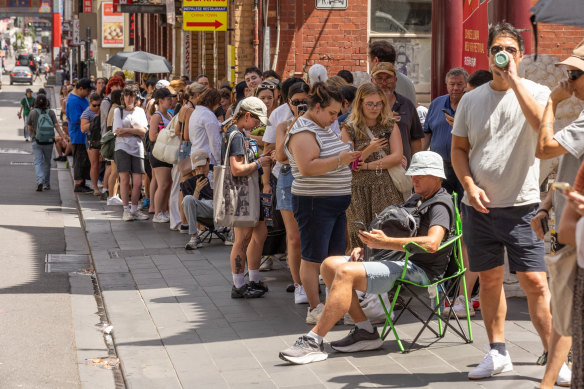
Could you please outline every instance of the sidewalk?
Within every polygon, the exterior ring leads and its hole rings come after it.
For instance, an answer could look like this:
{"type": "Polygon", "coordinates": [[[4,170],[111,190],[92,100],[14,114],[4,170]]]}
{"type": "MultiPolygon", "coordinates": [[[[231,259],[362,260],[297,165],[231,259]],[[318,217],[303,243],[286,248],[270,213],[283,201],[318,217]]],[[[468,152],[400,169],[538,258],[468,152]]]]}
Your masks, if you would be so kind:
{"type": "MultiPolygon", "coordinates": [[[[429,346],[406,354],[400,354],[395,341],[389,335],[382,349],[372,352],[349,354],[335,353],[326,345],[330,357],[327,361],[301,366],[288,365],[278,358],[278,352],[294,343],[295,339],[311,328],[304,323],[307,305],[294,305],[292,295],[284,291],[291,279],[284,266],[275,265],[276,270],[261,274],[271,289],[262,299],[236,300],[230,299],[231,273],[228,260],[230,248],[213,241],[213,245],[191,252],[183,250],[188,236],[169,230],[168,224],[155,224],[151,222],[121,222],[121,207],[109,207],[91,195],[78,195],[96,271],[103,295],[124,377],[129,388],[360,388],[364,387],[469,388],[535,388],[545,369],[534,364],[542,349],[540,341],[529,319],[526,299],[508,299],[507,345],[516,370],[487,380],[477,382],[467,380],[467,372],[482,360],[484,347],[488,342],[479,311],[473,320],[474,344],[465,344],[451,333],[438,343],[427,333],[421,342],[429,346]]],[[[421,325],[416,323],[398,325],[397,331],[406,342],[413,337],[421,325]]],[[[338,324],[325,339],[331,341],[345,336],[350,327],[338,324]]]]}

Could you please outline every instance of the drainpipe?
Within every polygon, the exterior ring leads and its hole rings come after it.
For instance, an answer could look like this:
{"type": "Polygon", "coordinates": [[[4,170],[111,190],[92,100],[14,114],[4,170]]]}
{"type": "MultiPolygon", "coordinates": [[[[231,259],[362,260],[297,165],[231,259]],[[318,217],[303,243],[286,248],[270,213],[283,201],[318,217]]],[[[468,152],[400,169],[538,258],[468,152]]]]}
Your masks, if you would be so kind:
{"type": "Polygon", "coordinates": [[[254,35],[253,39],[254,57],[254,66],[258,67],[259,63],[259,17],[258,0],[254,0],[254,6],[253,10],[254,20],[254,35]]]}
{"type": "Polygon", "coordinates": [[[276,71],[277,65],[278,57],[280,49],[280,13],[279,0],[276,0],[276,46],[273,60],[272,69],[272,70],[276,71]]]}

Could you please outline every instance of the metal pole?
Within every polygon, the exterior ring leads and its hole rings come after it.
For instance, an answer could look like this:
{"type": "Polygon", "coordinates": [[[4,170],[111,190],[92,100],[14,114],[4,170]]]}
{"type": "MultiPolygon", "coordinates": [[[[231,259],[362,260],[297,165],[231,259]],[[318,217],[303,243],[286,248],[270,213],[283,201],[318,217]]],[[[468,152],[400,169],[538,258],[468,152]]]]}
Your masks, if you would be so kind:
{"type": "Polygon", "coordinates": [[[85,57],[86,67],[86,77],[89,78],[90,76],[90,54],[91,34],[91,28],[87,26],[86,33],[86,53],[85,57]]]}

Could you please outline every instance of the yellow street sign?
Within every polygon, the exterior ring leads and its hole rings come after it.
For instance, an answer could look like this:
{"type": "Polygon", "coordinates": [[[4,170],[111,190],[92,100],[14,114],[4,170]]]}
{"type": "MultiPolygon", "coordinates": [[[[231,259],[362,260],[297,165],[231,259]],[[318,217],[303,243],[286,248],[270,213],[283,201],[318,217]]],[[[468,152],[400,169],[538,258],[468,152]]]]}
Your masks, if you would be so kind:
{"type": "Polygon", "coordinates": [[[227,31],[227,0],[183,0],[183,30],[188,31],[227,31]]]}

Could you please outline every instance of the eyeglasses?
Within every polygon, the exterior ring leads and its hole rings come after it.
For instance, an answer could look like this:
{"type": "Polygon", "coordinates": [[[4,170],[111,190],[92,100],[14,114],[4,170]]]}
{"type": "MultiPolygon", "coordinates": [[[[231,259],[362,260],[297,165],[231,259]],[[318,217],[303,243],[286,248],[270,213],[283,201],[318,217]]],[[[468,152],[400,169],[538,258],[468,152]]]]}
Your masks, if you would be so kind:
{"type": "Polygon", "coordinates": [[[265,89],[271,90],[275,89],[275,85],[269,84],[260,84],[257,89],[260,90],[267,90],[265,89]]]}
{"type": "Polygon", "coordinates": [[[584,71],[577,69],[579,70],[567,70],[568,79],[572,81],[575,81],[581,77],[584,73],[584,71]]]}
{"type": "Polygon", "coordinates": [[[384,106],[383,102],[379,102],[374,104],[375,103],[369,102],[368,103],[364,103],[364,104],[369,110],[380,109],[384,106]]]}
{"type": "Polygon", "coordinates": [[[393,79],[392,77],[384,78],[378,77],[374,77],[375,82],[380,84],[383,83],[388,84],[393,81],[393,79]]]}
{"type": "Polygon", "coordinates": [[[517,55],[518,49],[512,46],[507,46],[505,47],[498,45],[497,46],[493,46],[490,48],[490,52],[493,56],[494,55],[501,51],[505,50],[505,51],[513,56],[517,55]]]}
{"type": "Polygon", "coordinates": [[[305,100],[291,100],[290,103],[293,106],[297,106],[303,104],[307,104],[307,101],[305,100]]]}

